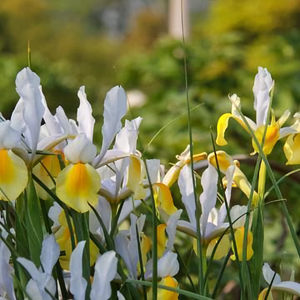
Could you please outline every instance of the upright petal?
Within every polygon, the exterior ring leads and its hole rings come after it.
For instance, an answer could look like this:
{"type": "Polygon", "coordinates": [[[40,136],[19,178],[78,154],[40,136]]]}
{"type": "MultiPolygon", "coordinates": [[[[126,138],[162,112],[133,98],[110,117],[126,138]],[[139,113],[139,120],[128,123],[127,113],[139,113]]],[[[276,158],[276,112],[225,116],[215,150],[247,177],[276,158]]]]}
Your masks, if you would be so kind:
{"type": "Polygon", "coordinates": [[[256,111],[256,123],[259,128],[261,125],[265,125],[270,104],[270,92],[274,86],[274,82],[270,74],[266,68],[259,67],[258,69],[258,73],[256,74],[253,88],[254,98],[255,96],[254,103],[254,108],[256,111]]]}
{"type": "Polygon", "coordinates": [[[116,134],[121,128],[121,121],[122,117],[126,114],[127,104],[127,98],[124,90],[121,86],[116,86],[109,91],[106,96],[104,103],[104,123],[102,129],[102,134],[103,138],[101,151],[99,155],[95,159],[93,164],[96,168],[98,166],[105,154],[113,140],[116,134]]]}
{"type": "Polygon", "coordinates": [[[81,86],[78,92],[78,96],[80,100],[80,105],[77,111],[77,119],[79,126],[79,133],[84,133],[91,142],[93,141],[93,137],[94,127],[95,120],[92,115],[92,108],[90,104],[87,99],[84,86],[81,86]]]}
{"type": "Polygon", "coordinates": [[[24,100],[25,104],[23,115],[24,120],[27,126],[27,128],[24,134],[29,145],[32,151],[32,157],[35,154],[39,137],[41,122],[44,112],[44,107],[42,103],[42,96],[40,88],[40,78],[33,72],[29,68],[25,68],[18,73],[16,80],[16,88],[19,95],[24,100]]]}
{"type": "Polygon", "coordinates": [[[40,259],[42,265],[45,272],[50,275],[54,266],[58,259],[60,254],[60,248],[58,244],[57,244],[53,235],[51,235],[43,239],[41,254],[40,259]]]}

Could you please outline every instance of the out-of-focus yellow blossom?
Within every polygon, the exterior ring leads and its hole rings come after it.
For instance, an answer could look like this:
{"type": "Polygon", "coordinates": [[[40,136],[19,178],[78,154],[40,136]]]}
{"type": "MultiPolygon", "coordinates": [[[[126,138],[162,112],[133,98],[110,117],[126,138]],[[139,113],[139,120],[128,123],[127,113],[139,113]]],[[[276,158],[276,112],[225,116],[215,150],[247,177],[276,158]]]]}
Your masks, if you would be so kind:
{"type": "MultiPolygon", "coordinates": [[[[236,245],[238,253],[238,257],[240,261],[242,261],[244,248],[243,250],[244,232],[245,231],[244,227],[241,227],[237,229],[234,236],[235,236],[236,245]]],[[[248,231],[247,242],[247,261],[251,259],[254,253],[252,248],[253,240],[253,235],[251,231],[248,231]]],[[[233,260],[236,260],[236,255],[234,254],[229,257],[233,260]]],[[[234,252],[234,248],[232,244],[232,248],[234,252]]]]}

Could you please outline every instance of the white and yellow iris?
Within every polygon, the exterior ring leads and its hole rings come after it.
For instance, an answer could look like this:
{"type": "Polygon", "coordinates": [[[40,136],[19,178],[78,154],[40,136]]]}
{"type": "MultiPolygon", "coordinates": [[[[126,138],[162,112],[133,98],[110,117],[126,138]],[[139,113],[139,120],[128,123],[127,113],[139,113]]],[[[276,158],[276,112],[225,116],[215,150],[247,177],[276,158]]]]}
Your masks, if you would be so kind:
{"type": "Polygon", "coordinates": [[[13,129],[10,125],[10,121],[6,121],[1,123],[0,124],[0,200],[4,200],[9,201],[16,200],[26,187],[28,180],[28,171],[25,163],[20,157],[13,153],[12,149],[19,146],[21,137],[19,133],[13,129]]]}
{"type": "MultiPolygon", "coordinates": [[[[255,98],[254,103],[254,108],[256,111],[256,123],[250,119],[246,117],[245,118],[252,131],[255,135],[259,143],[262,145],[264,133],[266,131],[263,148],[264,155],[267,155],[271,153],[277,141],[295,132],[295,128],[291,127],[281,128],[291,113],[287,110],[276,122],[273,114],[271,117],[271,123],[267,125],[267,117],[270,106],[270,94],[274,86],[274,83],[269,72],[265,69],[260,67],[255,79],[253,90],[255,98]]],[[[250,135],[250,130],[244,121],[241,114],[241,107],[240,98],[235,94],[228,97],[232,103],[232,108],[231,113],[225,113],[219,118],[217,126],[217,136],[216,143],[220,146],[228,145],[225,137],[225,132],[228,126],[228,122],[230,118],[235,119],[250,135]]],[[[254,140],[252,138],[252,144],[254,149],[254,153],[258,152],[258,148],[254,140]]]]}
{"type": "Polygon", "coordinates": [[[57,196],[70,207],[79,212],[83,213],[90,210],[89,204],[93,206],[98,202],[98,192],[101,186],[101,181],[100,176],[94,168],[90,164],[96,155],[96,146],[83,134],[79,134],[76,138],[67,145],[64,150],[65,156],[70,163],[57,177],[56,188],[57,196]]]}

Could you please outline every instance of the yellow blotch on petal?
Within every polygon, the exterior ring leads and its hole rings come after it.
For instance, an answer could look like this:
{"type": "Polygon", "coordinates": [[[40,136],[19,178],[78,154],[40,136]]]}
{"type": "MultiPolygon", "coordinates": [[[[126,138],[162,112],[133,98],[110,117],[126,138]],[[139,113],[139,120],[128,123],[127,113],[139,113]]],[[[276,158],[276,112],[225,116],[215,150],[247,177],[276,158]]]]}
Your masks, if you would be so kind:
{"type": "Polygon", "coordinates": [[[127,187],[134,193],[133,198],[134,196],[134,200],[142,199],[146,197],[146,192],[142,185],[142,174],[141,161],[137,158],[133,156],[130,157],[130,162],[128,174],[128,180],[127,187]]]}
{"type": "Polygon", "coordinates": [[[28,180],[28,171],[25,162],[21,158],[16,155],[10,150],[0,149],[0,200],[16,200],[26,187],[28,180]]]}
{"type": "Polygon", "coordinates": [[[258,300],[273,300],[272,293],[271,291],[269,294],[267,299],[266,297],[267,294],[268,288],[265,288],[259,295],[258,300]]]}
{"type": "MultiPolygon", "coordinates": [[[[242,261],[243,253],[243,249],[244,231],[244,227],[241,227],[237,229],[234,235],[235,237],[236,244],[238,253],[238,257],[240,261],[242,261]]],[[[253,240],[253,235],[251,231],[248,231],[247,242],[247,261],[251,259],[254,253],[252,248],[253,240]]],[[[230,257],[232,260],[236,260],[236,255],[234,254],[230,257]]],[[[233,245],[232,243],[232,248],[234,252],[234,249],[233,245]]]]}
{"type": "Polygon", "coordinates": [[[161,224],[157,226],[157,254],[159,258],[162,257],[165,250],[166,241],[166,237],[165,230],[167,226],[165,225],[167,224],[161,224]]]}
{"type": "MultiPolygon", "coordinates": [[[[271,125],[269,125],[266,132],[264,145],[263,150],[264,154],[267,155],[271,153],[277,141],[279,140],[280,136],[280,127],[278,123],[273,122],[271,125]]],[[[256,130],[255,135],[259,143],[262,144],[264,132],[265,130],[265,125],[262,125],[256,130]]],[[[259,152],[259,151],[256,144],[252,139],[252,144],[255,151],[255,152],[259,152]]]]}
{"type": "Polygon", "coordinates": [[[94,168],[88,164],[78,163],[76,164],[72,164],[67,167],[58,175],[56,183],[57,189],[56,187],[57,196],[65,203],[70,207],[79,212],[83,213],[89,211],[90,209],[89,203],[94,206],[98,201],[98,192],[101,186],[101,181],[100,176],[94,168]]]}
{"type": "Polygon", "coordinates": [[[296,134],[294,135],[290,135],[287,139],[283,149],[284,149],[284,152],[287,159],[287,163],[285,164],[289,165],[300,164],[300,134],[296,134]]]}

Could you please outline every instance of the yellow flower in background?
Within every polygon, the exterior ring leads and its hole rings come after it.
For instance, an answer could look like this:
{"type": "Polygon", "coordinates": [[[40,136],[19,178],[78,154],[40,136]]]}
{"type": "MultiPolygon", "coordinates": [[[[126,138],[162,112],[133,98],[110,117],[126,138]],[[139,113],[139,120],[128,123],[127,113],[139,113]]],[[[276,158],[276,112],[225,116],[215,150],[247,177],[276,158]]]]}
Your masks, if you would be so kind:
{"type": "Polygon", "coordinates": [[[21,135],[11,127],[10,121],[5,121],[0,123],[0,200],[11,201],[16,200],[26,187],[28,180],[28,171],[25,162],[10,149],[16,148],[19,146],[21,139],[21,135]]]}
{"type": "MultiPolygon", "coordinates": [[[[239,261],[242,261],[244,248],[243,247],[244,235],[244,231],[245,231],[244,227],[241,227],[236,230],[235,235],[234,233],[237,248],[239,261]]],[[[247,240],[247,257],[247,261],[251,259],[254,253],[252,248],[253,240],[253,235],[251,231],[248,231],[247,240]]],[[[236,255],[235,253],[229,257],[233,260],[236,260],[236,255]]],[[[234,248],[232,244],[233,253],[234,252],[234,248]]]]}

